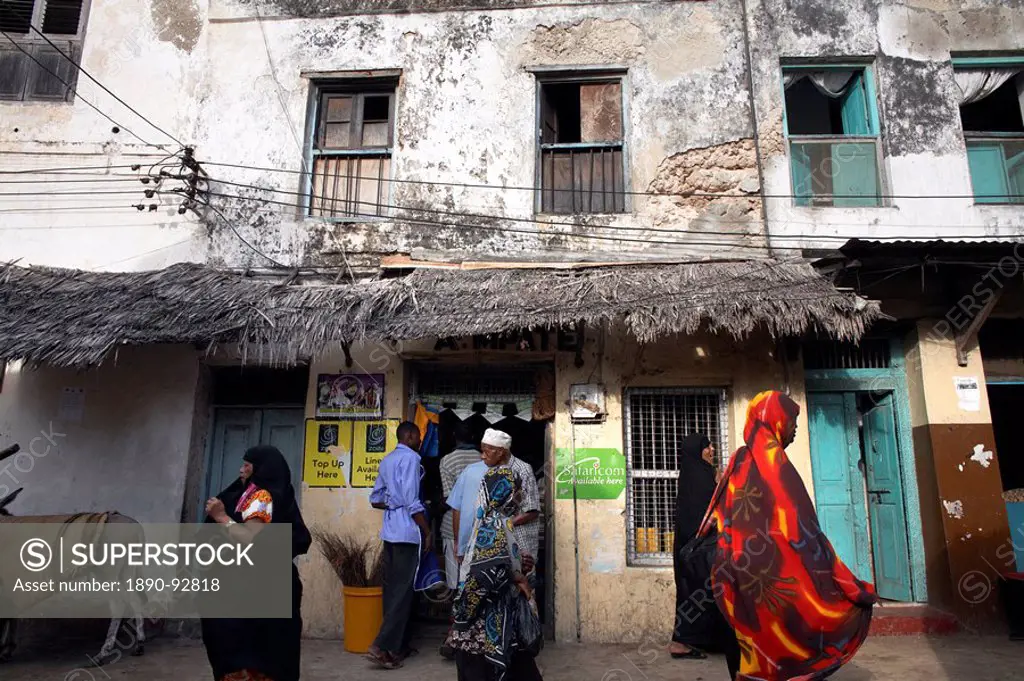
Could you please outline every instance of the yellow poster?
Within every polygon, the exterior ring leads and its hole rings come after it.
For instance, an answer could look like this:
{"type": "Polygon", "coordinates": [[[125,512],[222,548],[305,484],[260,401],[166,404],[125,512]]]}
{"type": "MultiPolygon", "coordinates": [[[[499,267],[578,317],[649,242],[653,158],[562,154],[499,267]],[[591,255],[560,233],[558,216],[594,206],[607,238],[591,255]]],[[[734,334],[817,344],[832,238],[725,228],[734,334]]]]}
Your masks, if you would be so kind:
{"type": "Polygon", "coordinates": [[[352,460],[352,421],[319,421],[312,419],[306,419],[306,426],[304,452],[303,480],[309,487],[348,487],[352,460]]]}
{"type": "Polygon", "coordinates": [[[396,430],[400,422],[397,418],[379,421],[355,421],[352,445],[352,464],[351,487],[372,487],[375,482],[381,460],[398,445],[396,430]]]}

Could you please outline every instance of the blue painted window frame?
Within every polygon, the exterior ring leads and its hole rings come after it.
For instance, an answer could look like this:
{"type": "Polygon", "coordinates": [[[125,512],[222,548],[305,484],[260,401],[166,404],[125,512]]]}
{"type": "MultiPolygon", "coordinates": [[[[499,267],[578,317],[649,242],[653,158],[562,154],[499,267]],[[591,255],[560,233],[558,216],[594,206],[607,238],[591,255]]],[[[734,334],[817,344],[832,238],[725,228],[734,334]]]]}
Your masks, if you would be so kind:
{"type": "Polygon", "coordinates": [[[810,167],[811,158],[799,144],[834,142],[833,154],[839,147],[845,147],[847,152],[859,152],[854,146],[873,145],[875,196],[868,194],[858,197],[836,195],[828,207],[886,207],[885,186],[881,137],[881,126],[874,70],[872,64],[858,63],[839,63],[813,64],[783,64],[780,73],[780,83],[783,101],[783,130],[790,153],[790,171],[793,195],[793,205],[803,207],[822,206],[827,204],[815,204],[810,167]],[[860,134],[828,135],[794,135],[790,133],[788,123],[789,119],[785,104],[786,97],[785,74],[797,72],[829,71],[830,70],[851,70],[860,72],[858,76],[862,81],[862,89],[857,90],[863,93],[866,130],[860,134]]]}
{"type": "MultiPolygon", "coordinates": [[[[969,173],[975,205],[1024,205],[1024,151],[1009,154],[1005,145],[1016,143],[1019,149],[1024,149],[1024,134],[997,132],[970,132],[963,130],[969,173]],[[1008,166],[1017,166],[1018,171],[1013,174],[1008,166]]],[[[983,68],[995,68],[1013,66],[1024,68],[1024,55],[998,57],[994,56],[953,57],[951,61],[954,69],[983,68]]]]}

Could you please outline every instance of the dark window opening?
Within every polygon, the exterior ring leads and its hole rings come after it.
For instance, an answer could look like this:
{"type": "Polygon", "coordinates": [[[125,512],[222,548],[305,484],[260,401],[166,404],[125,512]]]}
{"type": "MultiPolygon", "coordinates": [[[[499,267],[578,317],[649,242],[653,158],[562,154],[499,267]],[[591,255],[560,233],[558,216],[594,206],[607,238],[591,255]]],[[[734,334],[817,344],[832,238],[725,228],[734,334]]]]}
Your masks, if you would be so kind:
{"type": "Polygon", "coordinates": [[[1012,78],[987,97],[979,101],[959,107],[964,132],[989,132],[1024,133],[1024,115],[1022,115],[1021,102],[1018,95],[1018,79],[1012,78]]]}
{"type": "Polygon", "coordinates": [[[581,143],[580,109],[580,84],[568,83],[570,84],[550,84],[542,87],[542,100],[543,142],[548,143],[581,143]]]}
{"type": "Polygon", "coordinates": [[[808,78],[799,80],[786,90],[786,108],[789,134],[794,135],[830,135],[837,136],[845,134],[842,116],[842,104],[841,99],[826,97],[808,78]]]}

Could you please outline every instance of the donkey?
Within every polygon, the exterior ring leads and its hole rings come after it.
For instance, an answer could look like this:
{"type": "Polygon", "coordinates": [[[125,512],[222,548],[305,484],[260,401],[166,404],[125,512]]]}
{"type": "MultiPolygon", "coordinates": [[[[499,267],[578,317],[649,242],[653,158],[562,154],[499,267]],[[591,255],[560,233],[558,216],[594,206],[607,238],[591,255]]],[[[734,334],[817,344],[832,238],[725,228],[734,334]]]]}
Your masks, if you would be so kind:
{"type": "MultiPolygon", "coordinates": [[[[103,645],[93,662],[99,665],[114,661],[120,657],[118,646],[118,635],[123,629],[129,636],[130,643],[125,647],[135,656],[144,654],[145,634],[142,614],[144,605],[139,592],[126,593],[134,625],[130,628],[126,622],[123,602],[111,603],[111,619],[103,645]]],[[[138,537],[143,537],[140,524],[130,517],[115,512],[105,513],[86,513],[46,516],[14,516],[6,509],[25,488],[19,488],[0,500],[0,523],[58,523],[63,523],[62,531],[72,524],[84,524],[95,525],[95,539],[99,538],[103,531],[103,526],[108,523],[135,524],[138,537]]],[[[10,660],[16,647],[17,619],[0,619],[0,662],[10,660]]],[[[132,567],[118,568],[118,573],[107,576],[107,581],[123,581],[134,577],[135,571],[132,567]]],[[[17,444],[0,452],[0,461],[16,453],[19,449],[17,444]]],[[[40,602],[46,598],[49,594],[40,594],[40,602]]]]}

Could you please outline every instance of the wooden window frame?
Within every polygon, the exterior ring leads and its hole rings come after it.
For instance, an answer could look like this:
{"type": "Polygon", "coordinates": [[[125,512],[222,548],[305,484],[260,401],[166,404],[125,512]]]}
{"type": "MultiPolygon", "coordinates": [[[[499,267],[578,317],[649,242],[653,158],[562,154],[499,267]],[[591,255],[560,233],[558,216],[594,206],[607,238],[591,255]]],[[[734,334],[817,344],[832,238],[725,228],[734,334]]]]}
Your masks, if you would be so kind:
{"type": "Polygon", "coordinates": [[[390,215],[391,192],[392,188],[390,162],[386,177],[381,177],[377,182],[388,185],[386,195],[378,195],[379,204],[376,214],[330,215],[316,215],[314,205],[314,169],[318,160],[330,157],[353,160],[376,159],[389,161],[393,159],[399,77],[385,76],[378,77],[331,79],[315,79],[311,85],[307,131],[308,135],[306,159],[308,170],[304,173],[302,213],[305,217],[338,222],[362,222],[385,219],[390,215]],[[344,95],[354,97],[350,125],[350,143],[347,147],[327,148],[323,145],[326,121],[327,102],[330,97],[344,95]],[[388,139],[385,146],[363,146],[361,137],[364,118],[366,96],[383,96],[389,97],[387,133],[388,139]],[[350,144],[357,136],[360,142],[356,145],[350,144]]]}
{"type": "Polygon", "coordinates": [[[576,213],[580,215],[624,215],[632,212],[629,166],[629,123],[628,72],[626,68],[612,67],[580,67],[570,70],[542,68],[532,69],[536,78],[535,93],[535,171],[534,212],[539,215],[566,215],[566,213],[545,213],[543,209],[543,158],[545,150],[617,148],[621,150],[621,169],[623,188],[623,210],[612,212],[576,213]],[[621,89],[621,115],[622,137],[619,142],[574,143],[543,143],[543,90],[546,85],[618,82],[621,89]]]}
{"type": "Polygon", "coordinates": [[[842,208],[846,207],[881,208],[889,206],[882,140],[882,128],[877,93],[877,87],[873,64],[860,62],[828,63],[802,62],[797,64],[783,63],[780,72],[780,85],[782,89],[783,111],[783,130],[787,144],[788,164],[792,193],[791,202],[793,206],[804,208],[842,208]],[[806,71],[828,71],[830,70],[849,70],[862,72],[870,133],[865,135],[795,135],[790,133],[788,125],[789,115],[786,104],[785,74],[793,72],[806,71]],[[803,195],[798,194],[797,181],[795,174],[794,144],[803,143],[870,143],[874,145],[878,188],[877,202],[870,206],[850,206],[836,205],[834,197],[832,204],[814,203],[815,194],[807,197],[808,203],[801,203],[803,195]]]}
{"type": "Polygon", "coordinates": [[[0,95],[0,103],[73,103],[76,90],[86,28],[88,24],[92,0],[82,0],[82,7],[76,34],[45,34],[45,38],[35,31],[43,31],[47,0],[34,0],[29,33],[14,35],[8,34],[15,40],[13,45],[9,39],[0,40],[0,51],[22,54],[20,47],[35,59],[39,59],[42,54],[56,52],[50,41],[66,56],[60,56],[61,67],[54,70],[66,84],[63,96],[57,97],[32,95],[40,73],[47,75],[35,61],[26,56],[23,65],[29,72],[21,76],[24,80],[20,95],[16,97],[0,95]]]}

